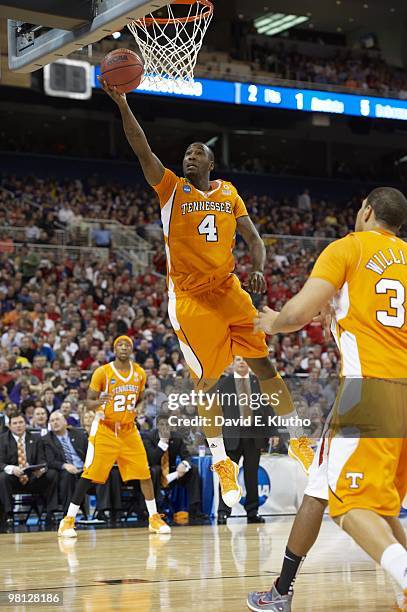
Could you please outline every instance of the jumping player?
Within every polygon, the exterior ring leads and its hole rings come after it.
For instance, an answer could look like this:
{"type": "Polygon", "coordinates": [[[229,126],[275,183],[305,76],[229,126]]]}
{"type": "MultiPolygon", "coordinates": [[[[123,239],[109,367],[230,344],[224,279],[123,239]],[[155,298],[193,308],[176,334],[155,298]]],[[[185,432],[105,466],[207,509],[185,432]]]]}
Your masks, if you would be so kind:
{"type": "MultiPolygon", "coordinates": [[[[263,272],[266,254],[264,245],[248,214],[244,203],[232,184],[222,180],[210,181],[210,174],[214,168],[213,152],[203,143],[193,143],[187,148],[183,162],[185,178],[181,178],[165,167],[152,151],[141,127],[128,106],[125,95],[111,89],[101,77],[102,87],[120,108],[125,133],[129,143],[139,160],[147,182],[153,187],[159,197],[167,260],[167,280],[169,296],[169,316],[196,387],[205,391],[213,390],[222,373],[236,355],[242,356],[259,379],[262,392],[269,395],[279,394],[280,403],[274,410],[280,416],[297,417],[287,388],[268,357],[268,349],[263,332],[253,333],[253,322],[256,312],[248,293],[242,289],[239,281],[233,273],[234,261],[232,252],[236,230],[249,246],[253,269],[248,282],[248,290],[254,293],[263,293],[266,287],[263,272]]],[[[215,402],[210,411],[203,405],[200,411],[212,424],[204,429],[213,457],[214,469],[219,475],[223,499],[228,506],[233,506],[241,498],[241,489],[237,481],[238,466],[227,457],[224,446],[221,426],[215,426],[214,417],[222,414],[220,406],[215,402]]],[[[288,427],[291,438],[290,454],[299,461],[307,473],[313,458],[313,452],[308,441],[296,427],[288,427]]]]}
{"type": "Polygon", "coordinates": [[[60,521],[58,536],[71,539],[77,535],[74,528],[76,515],[83,500],[92,483],[105,484],[113,465],[117,462],[123,481],[139,480],[149,515],[149,530],[156,533],[170,533],[170,528],[161,518],[157,510],[147,457],[143,443],[134,421],[136,406],[145,387],[146,375],[143,369],[129,358],[133,351],[133,341],[127,336],[119,336],[114,343],[115,360],[96,369],[93,374],[88,392],[87,408],[97,412],[91,427],[84,470],[77,484],[66,516],[60,521]]]}
{"type": "MultiPolygon", "coordinates": [[[[316,452],[303,502],[291,531],[280,576],[270,591],[249,593],[248,607],[254,611],[290,612],[295,577],[303,560],[318,536],[325,507],[328,502],[331,516],[368,554],[388,572],[407,596],[407,561],[406,534],[398,518],[400,507],[407,490],[407,445],[406,441],[407,393],[407,326],[406,307],[407,285],[407,245],[395,235],[407,221],[407,202],[403,194],[393,188],[380,188],[372,191],[364,202],[357,216],[356,231],[328,246],[317,260],[310,278],[298,295],[288,302],[279,314],[267,308],[256,320],[256,327],[270,333],[286,333],[299,330],[333,298],[335,315],[333,332],[342,356],[342,381],[332,416],[331,431],[325,433],[316,452]],[[376,437],[342,437],[340,431],[342,414],[348,424],[370,425],[376,437]]],[[[407,597],[398,609],[407,611],[407,597]]]]}

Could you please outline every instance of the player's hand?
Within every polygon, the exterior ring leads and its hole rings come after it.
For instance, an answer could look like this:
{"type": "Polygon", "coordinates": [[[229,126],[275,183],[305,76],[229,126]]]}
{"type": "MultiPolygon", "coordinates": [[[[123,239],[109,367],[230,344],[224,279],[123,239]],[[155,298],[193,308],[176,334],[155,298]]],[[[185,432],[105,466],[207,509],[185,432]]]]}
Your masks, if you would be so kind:
{"type": "Polygon", "coordinates": [[[313,318],[313,321],[320,322],[323,329],[323,334],[325,341],[329,341],[331,338],[331,323],[335,318],[335,314],[334,309],[331,303],[328,303],[321,311],[317,316],[313,318]]]}
{"type": "Polygon", "coordinates": [[[278,312],[273,310],[266,306],[265,306],[262,312],[258,312],[258,313],[254,320],[254,328],[255,332],[262,331],[268,334],[273,334],[273,327],[276,320],[279,314],[278,312]]]}
{"type": "Polygon", "coordinates": [[[105,404],[111,401],[113,401],[115,395],[107,393],[102,393],[100,397],[97,399],[98,405],[98,409],[105,404]]]}
{"type": "Polygon", "coordinates": [[[126,94],[122,94],[118,92],[116,87],[110,87],[107,82],[106,79],[101,76],[98,76],[98,79],[103,89],[109,96],[119,107],[127,105],[126,94]]]}
{"type": "Polygon", "coordinates": [[[265,293],[267,287],[265,278],[262,272],[258,271],[253,271],[249,276],[249,278],[246,284],[248,291],[255,294],[261,294],[265,293]]]}

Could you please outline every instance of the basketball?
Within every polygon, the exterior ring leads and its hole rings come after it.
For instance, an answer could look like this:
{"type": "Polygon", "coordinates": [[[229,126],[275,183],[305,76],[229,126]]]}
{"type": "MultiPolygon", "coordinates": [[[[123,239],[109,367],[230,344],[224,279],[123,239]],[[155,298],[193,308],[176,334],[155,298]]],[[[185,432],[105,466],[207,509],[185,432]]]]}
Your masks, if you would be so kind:
{"type": "Polygon", "coordinates": [[[106,80],[110,87],[116,87],[119,93],[128,93],[138,87],[143,76],[144,70],[144,65],[142,59],[133,51],[126,49],[116,49],[106,55],[101,65],[101,74],[106,80]]]}

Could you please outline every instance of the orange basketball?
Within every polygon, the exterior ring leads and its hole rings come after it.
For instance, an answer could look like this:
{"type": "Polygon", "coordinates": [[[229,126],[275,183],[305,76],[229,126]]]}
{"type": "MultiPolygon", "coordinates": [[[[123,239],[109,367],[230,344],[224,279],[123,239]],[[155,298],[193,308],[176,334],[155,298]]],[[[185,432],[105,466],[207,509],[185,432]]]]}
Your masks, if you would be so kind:
{"type": "Polygon", "coordinates": [[[116,49],[106,55],[101,65],[101,74],[106,80],[110,87],[115,86],[120,93],[128,93],[138,87],[143,76],[144,70],[143,60],[133,51],[126,49],[116,49]]]}

